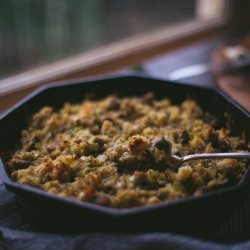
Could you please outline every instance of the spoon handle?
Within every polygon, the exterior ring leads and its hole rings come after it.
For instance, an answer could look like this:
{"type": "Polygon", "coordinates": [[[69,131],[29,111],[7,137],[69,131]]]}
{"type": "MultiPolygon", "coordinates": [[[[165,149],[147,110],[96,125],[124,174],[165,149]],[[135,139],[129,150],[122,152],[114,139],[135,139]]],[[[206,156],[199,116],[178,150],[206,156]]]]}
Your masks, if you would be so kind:
{"type": "Polygon", "coordinates": [[[233,153],[212,153],[196,154],[185,156],[183,158],[182,162],[191,161],[189,160],[204,159],[214,159],[227,158],[244,159],[250,159],[250,152],[237,152],[233,153]]]}

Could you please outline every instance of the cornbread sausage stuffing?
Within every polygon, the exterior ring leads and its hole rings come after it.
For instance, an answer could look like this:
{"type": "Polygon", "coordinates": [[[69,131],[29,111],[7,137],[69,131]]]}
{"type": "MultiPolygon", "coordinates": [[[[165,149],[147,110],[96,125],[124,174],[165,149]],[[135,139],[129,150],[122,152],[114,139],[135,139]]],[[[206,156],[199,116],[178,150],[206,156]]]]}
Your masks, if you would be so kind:
{"type": "Polygon", "coordinates": [[[249,146],[238,137],[232,136],[230,130],[222,127],[216,128],[216,118],[202,110],[194,100],[185,100],[179,105],[173,105],[168,98],[156,99],[153,93],[149,93],[141,97],[119,97],[115,95],[96,100],[86,99],[81,104],[72,104],[66,103],[58,112],[51,107],[43,107],[38,113],[34,114],[28,127],[22,133],[21,142],[18,150],[13,153],[8,163],[8,169],[13,179],[21,183],[46,190],[50,193],[65,197],[69,197],[103,206],[109,206],[117,208],[125,208],[137,206],[157,204],[191,196],[198,196],[204,193],[237,183],[245,172],[247,166],[246,161],[229,159],[196,161],[185,163],[178,169],[172,169],[169,161],[172,153],[181,156],[189,154],[249,150],[249,146]]]}

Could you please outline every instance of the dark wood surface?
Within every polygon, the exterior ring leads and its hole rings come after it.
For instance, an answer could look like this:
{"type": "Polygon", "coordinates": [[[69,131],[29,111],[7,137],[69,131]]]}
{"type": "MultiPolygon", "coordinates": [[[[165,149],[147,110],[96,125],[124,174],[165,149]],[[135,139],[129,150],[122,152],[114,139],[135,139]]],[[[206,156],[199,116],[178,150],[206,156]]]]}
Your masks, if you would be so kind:
{"type": "MultiPolygon", "coordinates": [[[[229,95],[248,111],[250,112],[250,66],[246,65],[245,67],[238,70],[232,74],[218,74],[216,77],[216,82],[220,89],[225,92],[229,95]]],[[[214,52],[212,56],[212,61],[214,66],[223,64],[228,63],[232,63],[232,59],[228,57],[227,52],[226,54],[227,49],[244,49],[249,52],[250,50],[250,36],[249,34],[240,38],[235,40],[234,44],[225,44],[217,48],[214,52]]],[[[242,60],[243,55],[241,55],[242,60]]],[[[235,61],[239,63],[239,61],[235,61]]]]}

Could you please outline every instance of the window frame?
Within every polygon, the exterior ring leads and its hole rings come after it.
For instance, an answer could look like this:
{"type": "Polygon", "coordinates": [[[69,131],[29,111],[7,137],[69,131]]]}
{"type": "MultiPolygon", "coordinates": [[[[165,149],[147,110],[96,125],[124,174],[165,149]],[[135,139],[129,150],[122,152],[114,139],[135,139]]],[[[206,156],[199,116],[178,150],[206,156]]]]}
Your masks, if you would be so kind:
{"type": "Polygon", "coordinates": [[[230,2],[234,1],[220,0],[196,0],[196,11],[194,20],[186,21],[185,22],[167,26],[147,33],[125,39],[91,50],[44,65],[38,67],[0,80],[0,97],[7,95],[13,92],[32,87],[47,82],[79,77],[106,72],[132,65],[137,63],[148,55],[154,54],[154,51],[163,51],[173,47],[177,44],[184,44],[193,39],[194,41],[198,37],[202,38],[208,34],[212,34],[221,31],[226,30],[231,24],[230,2]],[[211,6],[216,10],[212,11],[211,6]],[[210,4],[213,1],[214,5],[210,4]]]}

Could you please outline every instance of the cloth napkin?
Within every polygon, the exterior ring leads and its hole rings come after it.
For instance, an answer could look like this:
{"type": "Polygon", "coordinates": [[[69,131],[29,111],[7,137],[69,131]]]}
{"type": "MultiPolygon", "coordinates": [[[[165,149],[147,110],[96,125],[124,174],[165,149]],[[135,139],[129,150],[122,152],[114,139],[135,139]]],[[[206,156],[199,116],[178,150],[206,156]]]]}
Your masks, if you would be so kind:
{"type": "Polygon", "coordinates": [[[42,250],[67,249],[106,250],[129,249],[135,250],[144,249],[190,249],[194,250],[199,249],[208,249],[213,250],[218,249],[222,250],[227,249],[239,250],[250,249],[250,197],[241,203],[233,207],[229,217],[224,218],[215,225],[212,231],[207,232],[214,241],[208,241],[184,235],[177,235],[170,232],[152,232],[131,234],[127,233],[119,233],[115,232],[111,233],[102,232],[94,233],[62,234],[54,234],[36,231],[29,222],[25,220],[16,200],[14,195],[5,189],[4,185],[0,182],[0,249],[7,250],[27,250],[31,249],[42,250]]]}

